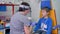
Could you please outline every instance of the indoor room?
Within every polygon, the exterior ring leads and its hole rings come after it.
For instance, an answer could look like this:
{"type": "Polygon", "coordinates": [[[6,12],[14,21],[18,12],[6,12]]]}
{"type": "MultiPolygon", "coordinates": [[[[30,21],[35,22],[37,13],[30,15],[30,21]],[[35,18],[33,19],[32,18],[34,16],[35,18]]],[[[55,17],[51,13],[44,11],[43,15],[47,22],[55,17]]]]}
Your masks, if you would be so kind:
{"type": "Polygon", "coordinates": [[[60,0],[0,0],[0,34],[60,34],[60,2],[59,4],[60,0]]]}

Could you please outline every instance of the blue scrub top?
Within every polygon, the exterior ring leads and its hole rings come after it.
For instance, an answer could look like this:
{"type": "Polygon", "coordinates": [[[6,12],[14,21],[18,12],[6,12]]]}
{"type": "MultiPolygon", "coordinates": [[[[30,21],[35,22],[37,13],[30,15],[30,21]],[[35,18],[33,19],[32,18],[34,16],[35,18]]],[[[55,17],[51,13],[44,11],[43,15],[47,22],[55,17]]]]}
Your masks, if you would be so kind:
{"type": "Polygon", "coordinates": [[[50,17],[46,18],[40,18],[35,28],[34,29],[35,32],[40,29],[41,29],[41,24],[43,23],[47,25],[47,26],[48,27],[43,29],[47,31],[47,33],[45,34],[51,34],[52,26],[52,21],[50,17]]]}

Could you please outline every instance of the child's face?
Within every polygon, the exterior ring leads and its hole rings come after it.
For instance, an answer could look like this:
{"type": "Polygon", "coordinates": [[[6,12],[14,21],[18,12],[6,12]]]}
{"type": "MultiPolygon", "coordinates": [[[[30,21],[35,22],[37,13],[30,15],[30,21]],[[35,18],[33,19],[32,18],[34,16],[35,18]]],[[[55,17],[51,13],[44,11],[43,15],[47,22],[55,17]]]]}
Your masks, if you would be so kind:
{"type": "Polygon", "coordinates": [[[46,12],[46,10],[42,10],[42,17],[44,17],[48,15],[50,13],[46,12]]]}

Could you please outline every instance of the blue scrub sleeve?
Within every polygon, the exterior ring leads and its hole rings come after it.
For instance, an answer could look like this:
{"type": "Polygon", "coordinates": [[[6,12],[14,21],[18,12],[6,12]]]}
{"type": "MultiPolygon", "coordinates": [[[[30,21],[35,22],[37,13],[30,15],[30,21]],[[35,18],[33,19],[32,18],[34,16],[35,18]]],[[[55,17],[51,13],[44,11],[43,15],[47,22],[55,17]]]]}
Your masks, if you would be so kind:
{"type": "Polygon", "coordinates": [[[51,34],[52,30],[52,20],[50,18],[48,25],[48,27],[47,34],[51,34]]]}
{"type": "Polygon", "coordinates": [[[39,20],[35,28],[34,27],[34,32],[35,32],[40,28],[41,24],[41,19],[39,19],[39,20]]]}

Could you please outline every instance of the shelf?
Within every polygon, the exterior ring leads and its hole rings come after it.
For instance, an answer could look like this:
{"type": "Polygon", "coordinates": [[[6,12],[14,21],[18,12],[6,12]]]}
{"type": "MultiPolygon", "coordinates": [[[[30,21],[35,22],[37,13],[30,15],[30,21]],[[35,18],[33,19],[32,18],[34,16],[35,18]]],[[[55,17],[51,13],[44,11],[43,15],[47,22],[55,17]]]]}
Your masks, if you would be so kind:
{"type": "Polygon", "coordinates": [[[0,6],[20,6],[17,4],[0,4],[0,6]]]}
{"type": "Polygon", "coordinates": [[[12,6],[12,16],[14,13],[14,6],[19,6],[19,4],[0,4],[0,6],[12,6]]]}

